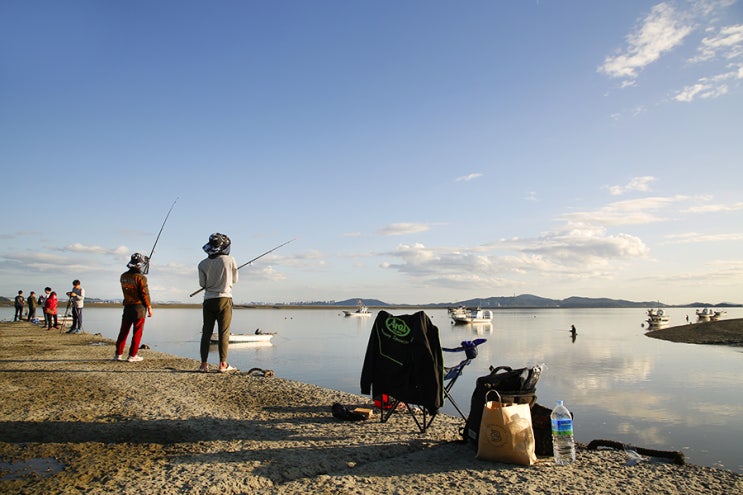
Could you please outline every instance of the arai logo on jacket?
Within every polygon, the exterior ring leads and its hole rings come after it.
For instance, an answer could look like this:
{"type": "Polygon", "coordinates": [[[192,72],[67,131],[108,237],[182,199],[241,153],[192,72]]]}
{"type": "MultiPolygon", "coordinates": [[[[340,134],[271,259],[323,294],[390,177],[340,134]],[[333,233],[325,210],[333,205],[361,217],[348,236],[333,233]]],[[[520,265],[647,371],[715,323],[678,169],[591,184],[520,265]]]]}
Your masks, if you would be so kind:
{"type": "Polygon", "coordinates": [[[411,330],[405,322],[404,320],[392,316],[385,320],[385,325],[388,331],[398,338],[406,337],[410,334],[411,330]]]}

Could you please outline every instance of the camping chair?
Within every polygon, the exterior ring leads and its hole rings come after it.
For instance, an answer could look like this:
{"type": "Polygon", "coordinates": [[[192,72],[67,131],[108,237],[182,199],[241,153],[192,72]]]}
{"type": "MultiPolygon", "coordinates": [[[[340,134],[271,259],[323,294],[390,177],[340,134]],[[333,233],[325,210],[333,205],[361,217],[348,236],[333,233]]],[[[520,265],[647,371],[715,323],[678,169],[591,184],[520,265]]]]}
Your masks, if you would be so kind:
{"type": "MultiPolygon", "coordinates": [[[[421,433],[425,432],[437,415],[437,411],[430,412],[424,407],[409,404],[386,394],[382,395],[374,400],[375,407],[380,408],[380,421],[384,423],[396,412],[406,409],[413,418],[421,433]]],[[[473,341],[462,341],[458,348],[442,348],[442,351],[451,352],[465,352],[465,358],[455,365],[450,367],[444,367],[445,374],[443,380],[445,384],[443,388],[444,397],[450,401],[462,418],[466,421],[467,417],[454,399],[450,392],[456,382],[463,372],[464,367],[477,357],[477,347],[487,340],[480,338],[473,341]]]]}

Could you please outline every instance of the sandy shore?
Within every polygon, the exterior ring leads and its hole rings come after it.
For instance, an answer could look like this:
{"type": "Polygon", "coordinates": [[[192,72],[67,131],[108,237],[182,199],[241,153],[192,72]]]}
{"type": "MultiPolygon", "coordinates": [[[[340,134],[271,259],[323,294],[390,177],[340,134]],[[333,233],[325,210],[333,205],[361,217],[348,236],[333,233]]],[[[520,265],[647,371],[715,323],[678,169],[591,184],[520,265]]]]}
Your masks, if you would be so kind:
{"type": "Polygon", "coordinates": [[[139,351],[145,360],[139,363],[113,362],[113,342],[91,334],[62,335],[25,323],[0,323],[0,493],[29,494],[85,493],[234,494],[292,493],[363,494],[477,493],[522,494],[720,494],[743,493],[743,477],[729,471],[689,465],[679,466],[652,459],[630,467],[626,453],[609,450],[591,451],[580,448],[575,465],[559,467],[544,457],[532,468],[479,461],[469,447],[457,441],[462,420],[440,415],[426,434],[419,434],[411,418],[400,415],[384,425],[374,419],[356,423],[337,420],[331,416],[330,404],[362,405],[369,399],[275,377],[195,372],[198,362],[149,350],[139,351]]]}
{"type": "Polygon", "coordinates": [[[730,320],[722,320],[689,324],[650,331],[645,335],[659,339],[682,343],[739,346],[743,346],[743,319],[732,319],[730,320]]]}

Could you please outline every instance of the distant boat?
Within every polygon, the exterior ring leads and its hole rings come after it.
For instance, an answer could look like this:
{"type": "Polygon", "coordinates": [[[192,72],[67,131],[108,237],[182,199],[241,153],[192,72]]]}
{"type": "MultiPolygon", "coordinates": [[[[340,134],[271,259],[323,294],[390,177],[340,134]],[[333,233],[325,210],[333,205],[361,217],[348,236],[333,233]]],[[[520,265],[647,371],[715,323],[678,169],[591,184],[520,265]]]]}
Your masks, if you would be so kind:
{"type": "Polygon", "coordinates": [[[713,321],[717,321],[723,318],[727,315],[727,311],[723,310],[715,310],[713,315],[711,319],[713,321]]]}
{"type": "Polygon", "coordinates": [[[652,308],[647,310],[647,315],[648,317],[647,322],[650,328],[655,328],[655,329],[664,327],[668,325],[671,318],[666,314],[664,309],[661,308],[653,309],[652,308]]]}
{"type": "Polygon", "coordinates": [[[358,300],[357,309],[352,311],[353,310],[343,310],[344,315],[347,317],[357,317],[370,316],[371,314],[367,306],[363,305],[362,301],[358,300]]]}
{"type": "Polygon", "coordinates": [[[455,310],[450,312],[450,316],[455,324],[480,323],[490,323],[493,319],[493,312],[487,309],[483,310],[479,308],[472,310],[458,308],[455,310]]]}
{"type": "Polygon", "coordinates": [[[698,322],[717,321],[724,317],[728,313],[724,310],[714,310],[708,307],[701,310],[696,310],[697,320],[698,322]]]}
{"type": "MultiPolygon", "coordinates": [[[[271,338],[276,334],[272,333],[265,333],[259,329],[253,334],[235,334],[231,333],[229,339],[229,343],[247,343],[270,342],[271,338]]],[[[218,343],[219,341],[218,334],[213,333],[210,340],[211,343],[218,343]]]]}

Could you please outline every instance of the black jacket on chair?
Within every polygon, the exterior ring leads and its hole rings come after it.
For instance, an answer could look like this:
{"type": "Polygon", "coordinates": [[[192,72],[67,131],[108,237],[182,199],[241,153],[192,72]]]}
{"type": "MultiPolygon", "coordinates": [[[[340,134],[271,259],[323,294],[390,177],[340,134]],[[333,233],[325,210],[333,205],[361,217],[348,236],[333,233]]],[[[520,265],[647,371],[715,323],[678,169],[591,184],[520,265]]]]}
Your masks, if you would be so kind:
{"type": "Polygon", "coordinates": [[[360,381],[362,394],[371,394],[375,397],[387,394],[405,403],[422,405],[431,413],[435,412],[443,405],[443,359],[438,329],[423,311],[410,315],[395,316],[384,311],[379,311],[372,329],[367,348],[360,381]]]}

